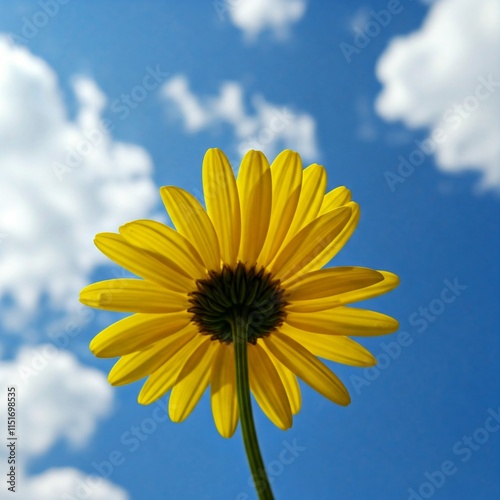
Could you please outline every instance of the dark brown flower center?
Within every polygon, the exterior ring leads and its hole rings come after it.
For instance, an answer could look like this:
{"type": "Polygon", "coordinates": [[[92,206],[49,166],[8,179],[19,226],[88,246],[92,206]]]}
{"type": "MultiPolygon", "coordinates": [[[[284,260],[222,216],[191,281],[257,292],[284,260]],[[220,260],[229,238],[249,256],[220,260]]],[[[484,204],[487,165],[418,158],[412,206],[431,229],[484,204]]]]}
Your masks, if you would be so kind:
{"type": "Polygon", "coordinates": [[[211,336],[212,340],[229,343],[233,341],[232,325],[241,324],[246,327],[247,335],[247,341],[255,344],[258,338],[268,335],[282,324],[286,315],[285,310],[286,303],[283,290],[278,279],[273,279],[272,275],[263,268],[258,270],[255,266],[248,268],[240,262],[234,267],[224,265],[221,271],[210,271],[207,278],[196,281],[197,289],[189,294],[191,307],[187,310],[193,314],[192,321],[198,326],[201,333],[211,336]]]}

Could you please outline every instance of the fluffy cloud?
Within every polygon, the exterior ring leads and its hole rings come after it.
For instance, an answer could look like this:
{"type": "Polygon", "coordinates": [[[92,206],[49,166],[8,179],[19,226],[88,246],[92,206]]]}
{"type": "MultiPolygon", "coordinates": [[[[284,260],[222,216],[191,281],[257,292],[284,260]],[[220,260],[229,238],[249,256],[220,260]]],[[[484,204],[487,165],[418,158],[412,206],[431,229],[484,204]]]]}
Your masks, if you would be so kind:
{"type": "Polygon", "coordinates": [[[446,171],[452,173],[473,169],[482,173],[481,188],[500,188],[500,79],[500,58],[497,53],[500,42],[500,5],[497,0],[480,0],[473,2],[466,0],[439,0],[432,3],[426,19],[421,29],[407,36],[395,38],[377,63],[377,75],[383,85],[383,89],[376,102],[376,109],[381,116],[388,120],[401,120],[410,128],[425,127],[430,129],[427,151],[435,153],[437,166],[446,171]]]}
{"type": "Polygon", "coordinates": [[[96,476],[88,476],[75,469],[66,467],[51,469],[37,476],[30,478],[26,484],[20,485],[19,494],[15,499],[22,500],[52,500],[56,499],[67,500],[83,499],[88,500],[127,500],[129,496],[126,491],[104,479],[96,476]]]}
{"type": "Polygon", "coordinates": [[[73,83],[77,104],[76,117],[70,118],[54,71],[42,60],[23,48],[12,44],[6,39],[0,37],[0,162],[2,173],[0,188],[0,298],[10,297],[18,317],[28,317],[35,312],[41,298],[45,296],[54,307],[77,303],[77,292],[86,282],[86,275],[104,259],[91,243],[96,232],[114,229],[127,220],[146,216],[158,198],[152,179],[152,163],[146,151],[138,146],[115,141],[111,135],[114,124],[101,121],[101,114],[107,100],[92,80],[77,77],[73,83]]]}
{"type": "Polygon", "coordinates": [[[290,148],[300,152],[304,159],[317,161],[319,157],[316,136],[316,126],[314,118],[305,113],[298,113],[285,106],[277,106],[266,101],[262,96],[255,95],[250,98],[254,110],[253,114],[246,111],[243,87],[235,82],[226,82],[221,85],[218,96],[199,97],[190,91],[189,82],[185,76],[177,75],[165,83],[162,88],[162,95],[167,103],[167,111],[177,111],[184,123],[185,129],[190,133],[198,132],[218,124],[229,125],[234,134],[236,148],[241,155],[249,149],[262,150],[272,159],[281,148],[290,148]]]}
{"type": "Polygon", "coordinates": [[[222,20],[227,12],[233,24],[243,31],[247,40],[254,41],[262,31],[269,30],[273,33],[275,37],[282,40],[286,38],[289,33],[290,26],[300,20],[303,16],[306,10],[306,0],[223,0],[214,2],[214,7],[222,20]]]}
{"type": "Polygon", "coordinates": [[[23,456],[37,456],[46,453],[58,440],[64,440],[74,447],[82,447],[94,432],[98,421],[109,414],[112,406],[112,391],[103,372],[81,365],[73,354],[56,348],[51,344],[22,348],[14,360],[4,361],[0,364],[0,387],[16,386],[19,412],[17,425],[23,440],[23,456]]]}
{"type": "MultiPolygon", "coordinates": [[[[100,477],[90,477],[73,468],[50,469],[37,476],[31,477],[26,475],[26,466],[30,458],[46,454],[57,442],[64,441],[73,447],[83,447],[92,436],[99,420],[109,415],[112,407],[112,390],[102,372],[80,364],[73,354],[56,349],[53,345],[40,345],[36,347],[23,347],[15,359],[0,363],[0,388],[15,386],[17,395],[16,403],[17,413],[16,432],[23,447],[17,454],[18,461],[16,465],[18,495],[21,500],[36,498],[42,500],[52,500],[66,494],[63,498],[86,498],[96,500],[124,500],[128,497],[125,491],[100,477]]],[[[6,417],[3,412],[0,423],[3,429],[7,428],[6,417]]],[[[11,493],[2,488],[0,498],[9,498],[11,493]]],[[[0,452],[0,457],[5,461],[7,448],[3,446],[0,452]]]]}

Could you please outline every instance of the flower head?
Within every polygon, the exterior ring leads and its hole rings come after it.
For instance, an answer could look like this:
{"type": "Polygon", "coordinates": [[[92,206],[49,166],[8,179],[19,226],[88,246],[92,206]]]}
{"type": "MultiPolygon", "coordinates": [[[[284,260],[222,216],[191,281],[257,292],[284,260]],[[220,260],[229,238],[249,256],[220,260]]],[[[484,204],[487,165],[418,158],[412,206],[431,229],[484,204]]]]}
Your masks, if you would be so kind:
{"type": "Polygon", "coordinates": [[[380,313],[347,306],[353,303],[383,294],[397,286],[399,280],[393,273],[360,267],[335,267],[322,269],[338,252],[353,233],[359,218],[359,208],[344,186],[326,193],[326,171],[316,163],[303,170],[299,154],[285,150],[270,165],[262,152],[250,151],[243,157],[237,180],[225,155],[219,149],[210,149],[203,160],[203,183],[206,209],[188,192],[173,186],[161,187],[161,196],[176,230],[156,221],[140,220],[124,224],[118,233],[99,233],[94,242],[104,254],[142,279],[115,279],[92,284],[82,290],[80,299],[84,304],[107,310],[136,313],[109,326],[92,340],[90,348],[97,357],[121,357],[109,373],[110,384],[123,385],[147,377],[138,398],[141,404],[152,403],[170,390],[169,413],[173,421],[182,421],[189,415],[210,384],[213,416],[218,430],[225,438],[234,434],[238,421],[238,406],[236,394],[234,342],[247,342],[250,388],[261,409],[279,428],[288,429],[302,404],[297,377],[334,402],[346,406],[350,401],[348,391],[339,379],[318,357],[355,366],[373,366],[377,361],[366,349],[348,337],[393,333],[399,326],[396,320],[380,313]],[[235,330],[245,332],[243,340],[234,338],[235,330]]]}

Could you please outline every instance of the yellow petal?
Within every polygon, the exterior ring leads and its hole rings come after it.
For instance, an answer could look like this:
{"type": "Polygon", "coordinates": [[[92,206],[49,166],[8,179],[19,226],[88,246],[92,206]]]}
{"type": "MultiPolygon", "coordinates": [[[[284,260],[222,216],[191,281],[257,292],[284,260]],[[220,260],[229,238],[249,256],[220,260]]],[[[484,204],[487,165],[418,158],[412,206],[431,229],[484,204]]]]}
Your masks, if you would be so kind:
{"type": "Polygon", "coordinates": [[[358,343],[347,337],[335,335],[322,335],[304,331],[293,327],[288,324],[283,324],[280,330],[283,334],[287,335],[310,351],[314,355],[333,361],[354,366],[368,367],[376,365],[376,360],[370,352],[358,343]]]}
{"type": "Polygon", "coordinates": [[[289,337],[279,332],[274,332],[270,335],[263,338],[266,345],[275,357],[306,383],[321,394],[334,402],[344,406],[350,404],[350,397],[347,390],[340,380],[331,370],[304,347],[289,337]]]}
{"type": "Polygon", "coordinates": [[[184,365],[172,390],[169,401],[169,415],[172,421],[176,422],[180,422],[186,419],[192,411],[207,388],[210,378],[214,356],[221,343],[212,341],[207,336],[207,341],[203,342],[189,358],[184,365]]]}
{"type": "Polygon", "coordinates": [[[173,387],[176,382],[180,372],[187,360],[200,345],[208,340],[206,336],[196,334],[188,343],[177,352],[166,362],[150,375],[142,388],[138,396],[138,401],[140,404],[147,405],[152,403],[161,397],[173,387]]]}
{"type": "Polygon", "coordinates": [[[230,438],[234,433],[236,429],[238,421],[238,408],[236,392],[236,378],[233,344],[220,344],[213,363],[213,368],[211,374],[211,404],[214,420],[219,433],[226,438],[230,438]]]}
{"type": "Polygon", "coordinates": [[[178,232],[171,228],[159,222],[148,220],[139,220],[125,224],[120,227],[120,232],[125,239],[133,245],[168,258],[171,262],[175,263],[176,269],[178,272],[193,279],[197,279],[201,278],[206,274],[204,265],[202,260],[198,253],[191,243],[178,232]]]}
{"type": "Polygon", "coordinates": [[[323,201],[327,182],[327,176],[324,167],[316,164],[312,164],[303,171],[302,190],[301,189],[300,197],[293,221],[288,232],[283,245],[285,245],[304,227],[316,218],[323,201]]]}
{"type": "MultiPolygon", "coordinates": [[[[334,238],[329,240],[325,238],[316,245],[314,257],[295,274],[284,279],[287,286],[296,280],[301,278],[306,273],[320,269],[326,265],[342,248],[351,236],[357,226],[359,219],[359,207],[357,203],[353,202],[349,202],[344,206],[330,211],[315,220],[319,220],[323,217],[336,213],[340,210],[351,209],[351,214],[348,220],[344,225],[341,231],[334,238]]],[[[309,227],[307,226],[303,231],[309,227]]],[[[297,236],[303,232],[301,231],[297,236]]]]}
{"type": "Polygon", "coordinates": [[[186,311],[177,312],[162,314],[134,314],[115,323],[106,328],[97,335],[90,343],[90,349],[95,356],[104,358],[120,356],[134,352],[146,348],[150,345],[166,337],[179,331],[183,328],[187,326],[191,319],[192,315],[186,311]]]}
{"type": "Polygon", "coordinates": [[[238,259],[249,265],[253,265],[261,251],[268,231],[272,202],[272,185],[269,164],[266,158],[261,152],[252,150],[246,153],[241,163],[237,181],[241,212],[241,239],[238,259]]]}
{"type": "Polygon", "coordinates": [[[341,207],[322,216],[314,220],[300,231],[278,254],[274,261],[269,267],[273,274],[278,278],[285,281],[291,278],[301,271],[306,266],[317,258],[318,253],[335,241],[348,221],[351,213],[351,209],[347,207],[341,207]]]}
{"type": "Polygon", "coordinates": [[[170,290],[182,292],[188,292],[195,288],[194,281],[181,274],[176,271],[176,266],[172,266],[172,262],[166,257],[136,247],[127,242],[121,235],[112,233],[101,233],[95,236],[95,244],[104,255],[131,272],[143,278],[170,290]]]}
{"type": "Polygon", "coordinates": [[[220,268],[220,252],[218,239],[214,228],[209,216],[200,203],[191,194],[180,188],[172,186],[165,186],[160,189],[160,194],[171,219],[179,233],[188,239],[196,249],[203,260],[206,268],[210,270],[215,270],[220,268]]]}
{"type": "Polygon", "coordinates": [[[170,336],[163,340],[157,342],[147,349],[122,356],[115,364],[108,375],[108,381],[113,385],[124,385],[138,380],[153,373],[166,363],[170,363],[172,357],[178,353],[189,342],[197,335],[197,327],[191,323],[180,331],[170,336]]]}
{"type": "Polygon", "coordinates": [[[319,213],[321,215],[341,206],[345,205],[351,201],[351,191],[344,186],[340,186],[327,193],[324,197],[322,203],[319,213]]]}
{"type": "Polygon", "coordinates": [[[360,301],[375,297],[394,289],[399,283],[399,278],[395,275],[386,271],[376,271],[365,268],[346,268],[338,267],[336,268],[324,269],[306,274],[291,286],[286,288],[289,293],[287,311],[306,312],[314,312],[360,301]],[[331,289],[327,288],[331,282],[331,289]]]}
{"type": "Polygon", "coordinates": [[[306,300],[319,299],[333,295],[337,295],[368,286],[383,280],[383,276],[378,272],[368,268],[360,267],[332,267],[334,268],[323,269],[305,274],[298,280],[287,287],[287,300],[293,301],[298,300],[306,300]]]}
{"type": "Polygon", "coordinates": [[[271,166],[272,188],[272,207],[269,228],[264,246],[258,260],[261,265],[266,266],[275,256],[282,244],[288,231],[294,217],[301,190],[302,176],[302,163],[299,155],[289,150],[285,150],[278,155],[271,166]]]}
{"type": "Polygon", "coordinates": [[[208,150],[203,160],[203,182],[204,196],[208,214],[212,221],[217,234],[220,245],[221,257],[223,261],[231,265],[236,263],[240,241],[241,223],[239,199],[236,183],[232,169],[227,158],[221,150],[214,148],[208,150]]]}
{"type": "Polygon", "coordinates": [[[263,342],[259,344],[267,354],[273,363],[280,377],[286,392],[289,402],[292,415],[296,414],[300,411],[301,405],[301,394],[299,385],[296,376],[285,366],[267,349],[266,345],[263,342]]]}
{"type": "Polygon", "coordinates": [[[288,397],[279,375],[274,365],[265,351],[261,348],[259,344],[248,344],[248,361],[250,384],[251,391],[254,395],[257,402],[268,418],[277,426],[283,430],[290,428],[292,424],[292,415],[288,397]]]}
{"type": "Polygon", "coordinates": [[[286,322],[295,327],[309,332],[336,335],[369,336],[381,335],[391,333],[398,329],[399,323],[392,317],[373,311],[348,307],[336,307],[336,308],[320,311],[313,313],[302,313],[291,311],[287,313],[286,322]]]}
{"type": "Polygon", "coordinates": [[[113,279],[95,283],[84,288],[80,293],[80,301],[85,305],[105,310],[123,312],[164,313],[185,310],[189,307],[188,295],[171,291],[147,281],[136,279],[113,279]]]}

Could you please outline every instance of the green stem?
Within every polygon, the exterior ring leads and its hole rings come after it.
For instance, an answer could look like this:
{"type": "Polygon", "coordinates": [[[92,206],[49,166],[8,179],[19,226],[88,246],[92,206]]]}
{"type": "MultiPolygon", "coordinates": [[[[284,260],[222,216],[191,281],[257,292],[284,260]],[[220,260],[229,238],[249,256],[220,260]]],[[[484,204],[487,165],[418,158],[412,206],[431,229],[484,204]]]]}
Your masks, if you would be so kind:
{"type": "Polygon", "coordinates": [[[250,395],[247,349],[247,326],[240,321],[233,321],[232,326],[233,342],[235,355],[236,377],[236,385],[239,414],[243,439],[248,460],[256,489],[260,500],[272,500],[274,499],[265,468],[259,446],[253,418],[250,395]]]}

